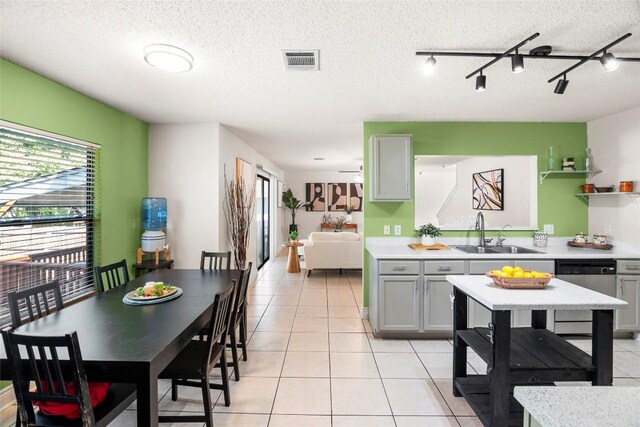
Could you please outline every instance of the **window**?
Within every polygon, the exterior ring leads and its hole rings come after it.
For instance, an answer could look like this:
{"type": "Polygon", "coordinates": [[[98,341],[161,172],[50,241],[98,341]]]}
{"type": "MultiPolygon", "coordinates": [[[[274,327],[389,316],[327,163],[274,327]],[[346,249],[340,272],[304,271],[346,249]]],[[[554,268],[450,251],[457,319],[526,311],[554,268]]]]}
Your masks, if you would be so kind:
{"type": "Polygon", "coordinates": [[[70,299],[93,291],[93,275],[96,207],[98,203],[96,196],[97,159],[99,152],[96,145],[0,121],[0,326],[10,322],[7,293],[27,289],[55,280],[60,282],[64,299],[70,299]]]}

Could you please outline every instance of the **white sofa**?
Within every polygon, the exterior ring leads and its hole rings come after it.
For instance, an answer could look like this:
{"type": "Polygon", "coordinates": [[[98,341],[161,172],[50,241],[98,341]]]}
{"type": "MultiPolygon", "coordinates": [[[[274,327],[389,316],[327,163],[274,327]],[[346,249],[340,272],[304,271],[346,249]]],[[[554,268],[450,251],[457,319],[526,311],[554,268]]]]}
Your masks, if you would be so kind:
{"type": "Polygon", "coordinates": [[[304,246],[304,257],[309,276],[314,269],[361,269],[363,264],[363,243],[361,234],[349,232],[330,233],[328,232],[312,232],[304,246]]]}

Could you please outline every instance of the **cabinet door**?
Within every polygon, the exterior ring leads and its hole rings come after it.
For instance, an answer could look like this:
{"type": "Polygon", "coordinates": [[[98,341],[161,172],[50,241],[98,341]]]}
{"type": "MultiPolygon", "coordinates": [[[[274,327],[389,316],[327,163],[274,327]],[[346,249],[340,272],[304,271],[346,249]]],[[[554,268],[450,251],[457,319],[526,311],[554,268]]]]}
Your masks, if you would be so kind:
{"type": "Polygon", "coordinates": [[[380,317],[379,322],[380,330],[385,331],[418,331],[420,314],[419,311],[419,289],[418,284],[419,276],[380,276],[380,317]]]}
{"type": "Polygon", "coordinates": [[[424,330],[439,331],[452,331],[453,325],[453,314],[450,297],[452,292],[452,285],[442,276],[424,276],[424,330]]]}
{"type": "Polygon", "coordinates": [[[468,327],[487,327],[491,320],[491,311],[486,308],[469,297],[468,302],[468,327]]]}
{"type": "Polygon", "coordinates": [[[412,199],[413,167],[412,141],[410,135],[375,135],[371,137],[370,144],[371,161],[370,176],[371,189],[370,193],[370,201],[404,201],[412,199]]]}
{"type": "Polygon", "coordinates": [[[627,275],[619,275],[618,280],[616,293],[616,297],[629,303],[627,309],[620,309],[616,310],[615,329],[621,331],[640,331],[640,315],[639,311],[640,297],[640,276],[627,275]]]}

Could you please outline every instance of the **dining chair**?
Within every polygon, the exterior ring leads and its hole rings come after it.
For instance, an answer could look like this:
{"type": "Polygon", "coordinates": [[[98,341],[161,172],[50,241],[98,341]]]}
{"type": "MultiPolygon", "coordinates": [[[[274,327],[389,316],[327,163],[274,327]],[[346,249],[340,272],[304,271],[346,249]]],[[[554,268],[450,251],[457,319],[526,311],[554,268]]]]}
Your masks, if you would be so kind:
{"type": "Polygon", "coordinates": [[[231,270],[231,251],[225,252],[212,252],[202,251],[201,254],[200,269],[203,270],[205,269],[205,262],[208,261],[208,269],[211,270],[224,270],[222,269],[231,270]]]}
{"type": "Polygon", "coordinates": [[[129,282],[129,278],[126,261],[127,260],[123,259],[121,261],[104,266],[95,266],[94,269],[96,283],[98,287],[98,291],[101,293],[105,292],[129,282]]]}
{"type": "Polygon", "coordinates": [[[211,396],[210,389],[223,390],[226,407],[230,405],[229,383],[225,350],[233,299],[233,295],[236,285],[234,280],[225,290],[216,294],[213,305],[212,316],[209,323],[206,340],[191,340],[157,377],[163,379],[171,379],[171,399],[175,402],[178,398],[178,386],[188,386],[201,388],[203,397],[204,415],[165,415],[157,417],[159,422],[204,422],[209,427],[213,425],[211,396]],[[221,371],[222,384],[209,384],[209,375],[218,360],[221,371]]]}
{"type": "Polygon", "coordinates": [[[21,310],[21,306],[25,307],[29,317],[29,321],[33,321],[64,308],[60,286],[58,280],[52,282],[21,291],[8,293],[7,296],[10,312],[12,327],[17,328],[22,325],[21,310]]]}
{"type": "Polygon", "coordinates": [[[60,336],[22,335],[6,329],[2,334],[11,372],[19,417],[23,422],[19,425],[56,426],[80,425],[85,426],[106,426],[110,423],[136,399],[136,384],[111,384],[104,401],[92,409],[89,388],[76,331],[60,336]],[[37,413],[33,407],[33,402],[54,402],[78,405],[80,419],[72,420],[64,416],[45,415],[40,409],[37,413]],[[35,384],[35,391],[29,390],[30,382],[24,371],[30,372],[35,384]],[[60,356],[66,353],[68,359],[61,363],[60,356]],[[21,348],[27,357],[24,361],[21,357],[21,348]],[[24,369],[24,362],[28,362],[29,369],[24,369]]]}
{"type": "Polygon", "coordinates": [[[246,299],[252,265],[250,261],[247,269],[241,271],[239,281],[234,299],[234,303],[229,326],[229,333],[230,341],[226,346],[231,348],[232,356],[232,361],[229,365],[234,368],[235,381],[240,381],[238,354],[238,349],[242,349],[243,360],[247,362],[247,320],[246,299]],[[239,339],[238,341],[236,332],[239,328],[239,339]]]}

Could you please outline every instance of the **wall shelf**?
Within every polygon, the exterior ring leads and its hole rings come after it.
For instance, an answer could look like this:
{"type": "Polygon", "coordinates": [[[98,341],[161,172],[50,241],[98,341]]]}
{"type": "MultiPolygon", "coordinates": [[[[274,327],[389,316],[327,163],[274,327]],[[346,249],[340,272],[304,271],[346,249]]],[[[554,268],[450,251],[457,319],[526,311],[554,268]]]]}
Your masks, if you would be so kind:
{"type": "Polygon", "coordinates": [[[602,172],[601,170],[583,171],[585,170],[579,171],[580,170],[572,171],[567,171],[553,170],[549,171],[543,171],[539,172],[540,185],[548,175],[554,174],[561,175],[586,175],[587,181],[588,181],[594,176],[602,172]]]}
{"type": "Polygon", "coordinates": [[[599,193],[578,193],[574,196],[580,197],[584,200],[588,202],[591,197],[599,197],[614,196],[625,195],[633,199],[640,200],[640,192],[603,192],[599,193]]]}

